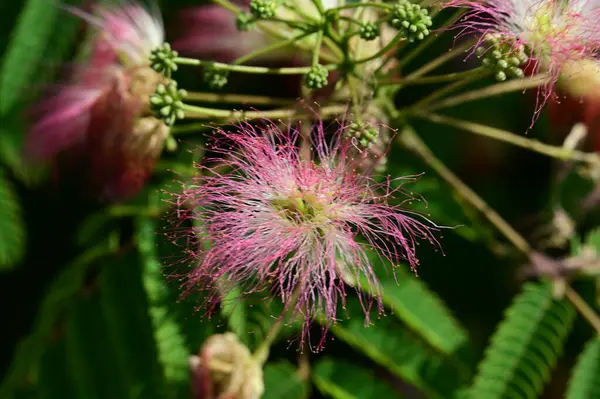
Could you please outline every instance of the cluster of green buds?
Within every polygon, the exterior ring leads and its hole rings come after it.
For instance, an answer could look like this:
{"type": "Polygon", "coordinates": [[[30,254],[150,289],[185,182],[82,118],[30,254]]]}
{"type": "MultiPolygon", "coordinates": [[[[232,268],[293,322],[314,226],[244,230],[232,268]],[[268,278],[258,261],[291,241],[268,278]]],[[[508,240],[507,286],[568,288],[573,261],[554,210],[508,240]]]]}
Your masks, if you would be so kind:
{"type": "Polygon", "coordinates": [[[166,84],[158,84],[155,93],[150,98],[150,108],[156,118],[163,120],[166,125],[171,126],[177,121],[184,118],[183,104],[182,100],[186,95],[186,91],[182,89],[178,89],[175,81],[171,80],[166,84]]]}
{"type": "Polygon", "coordinates": [[[276,14],[279,4],[279,0],[252,0],[249,7],[252,15],[257,19],[268,19],[273,18],[276,14]]]}
{"type": "Polygon", "coordinates": [[[364,40],[369,41],[375,40],[380,34],[380,28],[379,24],[372,22],[367,22],[360,25],[359,31],[359,37],[364,40]]]}
{"type": "Polygon", "coordinates": [[[528,59],[525,46],[521,44],[517,45],[507,40],[500,34],[487,34],[484,38],[484,45],[480,46],[476,49],[477,56],[482,59],[483,66],[493,71],[496,80],[503,81],[509,78],[522,78],[524,74],[522,67],[527,63],[528,59]]]}
{"type": "Polygon", "coordinates": [[[310,89],[320,89],[324,87],[328,84],[328,69],[322,65],[317,64],[312,66],[308,73],[307,72],[304,78],[304,84],[310,89]]]}
{"type": "Polygon", "coordinates": [[[417,4],[413,4],[410,0],[399,0],[393,7],[389,18],[389,22],[392,27],[402,32],[409,42],[413,42],[418,40],[422,40],[431,33],[429,28],[433,24],[432,19],[428,14],[428,9],[424,8],[417,4]]]}
{"type": "Polygon", "coordinates": [[[178,68],[174,58],[178,57],[178,52],[172,49],[169,43],[163,43],[162,45],[152,51],[149,57],[150,63],[151,68],[157,72],[161,73],[168,77],[170,76],[171,72],[176,71],[178,68]]]}
{"type": "Polygon", "coordinates": [[[256,20],[252,15],[245,13],[241,12],[243,13],[238,13],[236,17],[236,26],[238,30],[243,32],[248,31],[253,27],[256,21],[256,20]]]}
{"type": "Polygon", "coordinates": [[[352,122],[348,128],[345,134],[346,137],[350,139],[355,138],[360,146],[367,148],[373,144],[377,142],[379,134],[379,129],[373,128],[371,124],[362,122],[352,122]]]}
{"type": "Polygon", "coordinates": [[[228,82],[228,77],[229,71],[222,69],[218,68],[213,65],[206,65],[204,68],[203,81],[208,85],[210,89],[214,90],[218,90],[223,88],[228,82]]]}

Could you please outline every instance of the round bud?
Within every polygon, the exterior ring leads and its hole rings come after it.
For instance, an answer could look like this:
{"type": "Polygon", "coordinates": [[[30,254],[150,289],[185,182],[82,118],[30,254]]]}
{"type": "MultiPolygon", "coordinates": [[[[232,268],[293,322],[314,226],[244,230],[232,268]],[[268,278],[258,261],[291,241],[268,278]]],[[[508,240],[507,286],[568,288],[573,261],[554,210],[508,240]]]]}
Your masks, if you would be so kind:
{"type": "Polygon", "coordinates": [[[157,85],[155,92],[149,99],[150,104],[150,108],[156,118],[163,120],[166,125],[170,126],[174,124],[176,120],[184,118],[184,113],[182,109],[183,105],[182,99],[186,96],[185,90],[179,89],[178,90],[176,81],[171,80],[166,84],[161,84],[157,85]]]}
{"type": "Polygon", "coordinates": [[[318,89],[322,88],[326,86],[328,82],[328,70],[323,66],[319,64],[312,66],[308,73],[304,76],[304,84],[310,89],[318,89]]]}
{"type": "Polygon", "coordinates": [[[257,19],[266,19],[273,18],[276,14],[277,9],[279,4],[277,0],[252,0],[250,3],[250,11],[253,16],[257,19]]]}
{"type": "Polygon", "coordinates": [[[228,82],[228,70],[219,69],[212,65],[207,65],[204,69],[203,80],[208,85],[210,89],[214,90],[218,90],[223,88],[228,82]]]}
{"type": "Polygon", "coordinates": [[[363,24],[362,24],[359,29],[359,37],[364,40],[369,41],[371,41],[377,38],[380,34],[380,28],[378,24],[371,22],[367,22],[363,24]]]}
{"type": "Polygon", "coordinates": [[[428,10],[417,4],[413,4],[410,0],[398,0],[396,4],[393,6],[389,20],[390,25],[394,28],[402,32],[409,42],[413,42],[419,40],[423,40],[430,32],[428,28],[432,25],[432,19],[428,14],[428,10]]]}

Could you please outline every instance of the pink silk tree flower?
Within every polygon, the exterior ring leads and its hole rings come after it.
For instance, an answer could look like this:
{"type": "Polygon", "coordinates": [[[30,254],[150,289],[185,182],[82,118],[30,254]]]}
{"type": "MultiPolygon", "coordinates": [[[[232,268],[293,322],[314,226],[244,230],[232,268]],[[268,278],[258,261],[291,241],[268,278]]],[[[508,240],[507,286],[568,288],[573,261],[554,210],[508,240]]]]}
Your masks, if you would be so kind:
{"type": "Polygon", "coordinates": [[[160,18],[152,16],[146,9],[136,3],[127,3],[122,7],[97,7],[94,16],[75,8],[70,11],[86,20],[96,31],[90,45],[90,53],[87,61],[77,65],[66,84],[57,87],[54,92],[35,106],[33,112],[37,120],[29,132],[26,148],[28,154],[37,161],[49,161],[67,158],[71,167],[84,168],[86,172],[85,180],[93,194],[112,201],[119,201],[135,195],[143,186],[148,177],[168,135],[168,128],[159,120],[152,117],[149,108],[149,96],[154,92],[156,85],[164,80],[163,76],[151,69],[149,58],[151,51],[163,43],[164,35],[160,18]]]}
{"type": "MultiPolygon", "coordinates": [[[[437,229],[426,220],[420,221],[402,207],[404,201],[413,200],[402,188],[401,183],[408,178],[384,178],[382,184],[355,167],[353,141],[344,137],[347,128],[340,128],[327,140],[322,123],[314,126],[310,140],[294,129],[282,130],[270,121],[258,128],[244,123],[234,131],[218,130],[207,150],[215,155],[199,166],[200,174],[175,197],[177,215],[173,234],[188,243],[187,253],[196,266],[187,276],[187,289],[191,291],[199,287],[215,294],[209,297],[209,303],[214,303],[216,296],[237,287],[247,294],[270,287],[272,293],[280,298],[286,307],[305,318],[301,345],[307,336],[312,317],[322,316],[329,323],[336,319],[338,301],[345,302],[346,284],[355,286],[359,280],[367,281],[374,288],[373,297],[360,296],[367,320],[373,299],[379,296],[378,281],[367,253],[372,249],[381,257],[395,264],[406,260],[414,270],[419,262],[415,252],[418,238],[437,244],[432,232],[437,229]],[[200,227],[200,231],[189,231],[182,227],[190,220],[200,227]]],[[[324,333],[318,347],[323,345],[324,333]]]]}
{"type": "Polygon", "coordinates": [[[595,0],[573,0],[569,1],[551,0],[486,0],[482,1],[462,0],[452,0],[443,4],[444,7],[465,7],[469,10],[456,26],[462,32],[458,35],[473,33],[480,35],[480,40],[477,46],[484,46],[488,37],[500,38],[501,45],[514,50],[502,55],[509,57],[518,53],[524,49],[530,57],[531,62],[528,69],[534,72],[546,72],[550,78],[547,84],[540,89],[537,113],[554,93],[556,82],[566,73],[572,72],[566,66],[571,63],[583,60],[596,59],[600,48],[600,3],[595,0]]]}

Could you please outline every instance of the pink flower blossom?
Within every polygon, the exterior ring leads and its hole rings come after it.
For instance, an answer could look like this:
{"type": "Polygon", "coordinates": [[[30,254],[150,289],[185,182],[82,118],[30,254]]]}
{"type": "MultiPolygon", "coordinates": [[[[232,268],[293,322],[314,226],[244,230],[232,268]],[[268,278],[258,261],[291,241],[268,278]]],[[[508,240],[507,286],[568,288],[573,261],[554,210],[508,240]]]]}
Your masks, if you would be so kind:
{"type": "MultiPolygon", "coordinates": [[[[345,302],[346,284],[354,285],[365,278],[374,288],[374,297],[379,295],[378,281],[367,253],[372,249],[381,257],[393,262],[407,261],[414,270],[418,263],[415,251],[418,239],[423,238],[437,244],[432,232],[436,228],[416,219],[403,209],[399,193],[410,199],[400,185],[407,178],[386,178],[380,183],[355,168],[352,141],[343,138],[344,128],[339,129],[328,144],[322,124],[314,126],[311,140],[313,151],[297,129],[284,131],[272,123],[257,128],[244,123],[234,131],[218,130],[208,151],[216,155],[200,166],[200,174],[176,197],[177,217],[175,236],[183,222],[191,219],[201,226],[201,231],[191,232],[182,229],[189,242],[199,239],[200,244],[192,244],[188,250],[197,266],[187,275],[189,291],[199,287],[223,293],[235,286],[247,293],[257,292],[269,286],[285,305],[305,317],[302,341],[306,337],[311,317],[320,315],[330,322],[336,319],[338,301],[345,302]]],[[[367,319],[372,300],[362,298],[367,319]]]]}
{"type": "Polygon", "coordinates": [[[77,9],[70,10],[84,19],[98,31],[91,43],[91,51],[87,61],[77,66],[66,84],[60,86],[33,109],[37,120],[29,133],[27,147],[28,154],[38,160],[53,160],[63,153],[69,158],[83,159],[90,175],[86,180],[93,192],[111,200],[120,200],[135,194],[142,186],[150,174],[155,159],[160,153],[168,131],[164,124],[151,116],[147,101],[158,83],[165,79],[150,68],[148,57],[151,51],[162,43],[164,37],[161,20],[150,15],[146,9],[136,3],[128,3],[123,7],[98,7],[94,16],[77,9]]]}
{"type": "Polygon", "coordinates": [[[528,51],[533,64],[528,69],[539,72],[546,72],[550,78],[548,84],[541,88],[537,112],[541,109],[549,97],[553,95],[556,82],[566,73],[572,73],[571,68],[564,67],[575,61],[597,58],[600,47],[600,2],[593,0],[573,0],[569,1],[549,0],[487,0],[483,1],[463,0],[454,0],[444,3],[444,7],[465,7],[469,9],[457,25],[461,31],[460,35],[470,33],[480,34],[480,45],[485,39],[485,34],[500,34],[504,41],[516,49],[523,45],[528,51]]]}

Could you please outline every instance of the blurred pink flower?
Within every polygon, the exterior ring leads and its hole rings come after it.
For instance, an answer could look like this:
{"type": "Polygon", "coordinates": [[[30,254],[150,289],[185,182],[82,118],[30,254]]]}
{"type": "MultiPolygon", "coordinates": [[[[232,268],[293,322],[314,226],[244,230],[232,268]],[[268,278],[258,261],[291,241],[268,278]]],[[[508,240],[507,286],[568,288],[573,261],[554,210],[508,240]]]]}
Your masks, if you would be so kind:
{"type": "MultiPolygon", "coordinates": [[[[244,123],[232,132],[218,130],[208,150],[216,156],[200,167],[200,174],[176,198],[177,224],[192,219],[202,226],[202,232],[184,231],[189,241],[199,236],[203,242],[188,249],[197,266],[188,276],[189,290],[200,287],[223,292],[234,286],[246,293],[260,291],[268,284],[285,304],[305,317],[303,340],[308,332],[311,317],[322,315],[329,323],[336,319],[338,300],[345,301],[346,284],[356,285],[358,280],[364,278],[375,288],[374,297],[379,295],[378,281],[366,252],[370,248],[395,264],[405,259],[414,269],[418,263],[415,251],[418,238],[437,243],[431,232],[436,229],[410,216],[402,207],[402,201],[398,199],[404,178],[385,179],[381,184],[365,173],[356,171],[352,140],[343,139],[344,128],[339,128],[328,144],[322,124],[313,127],[312,152],[297,130],[283,131],[271,122],[264,126],[256,128],[244,123]]],[[[367,319],[372,300],[367,298],[363,303],[367,319]]]]}
{"type": "MultiPolygon", "coordinates": [[[[197,56],[203,59],[224,62],[230,62],[252,51],[269,44],[269,38],[264,33],[255,29],[245,32],[239,31],[236,25],[236,17],[232,12],[219,5],[206,5],[181,11],[178,21],[178,39],[174,40],[172,44],[175,49],[185,54],[197,56]]],[[[247,8],[250,1],[240,1],[240,6],[247,8]]]]}
{"type": "Polygon", "coordinates": [[[77,66],[66,84],[61,86],[34,108],[37,121],[30,130],[26,150],[36,160],[53,160],[63,153],[69,158],[82,160],[90,175],[86,180],[95,194],[110,200],[121,200],[136,194],[143,185],[151,172],[155,160],[161,152],[164,140],[168,134],[168,128],[160,121],[152,117],[148,107],[148,100],[155,88],[164,78],[149,67],[148,57],[152,49],[162,44],[164,37],[161,19],[151,16],[147,10],[135,3],[128,3],[123,7],[97,7],[95,15],[88,14],[78,9],[70,9],[73,13],[83,18],[98,31],[90,44],[90,54],[87,61],[77,66]]]}
{"type": "Polygon", "coordinates": [[[552,95],[557,81],[572,71],[564,66],[573,62],[597,58],[600,47],[600,3],[595,0],[573,0],[566,2],[558,0],[487,0],[483,1],[463,0],[452,0],[442,4],[446,7],[467,7],[469,10],[456,26],[462,32],[458,35],[470,33],[480,34],[480,45],[485,39],[485,34],[500,34],[505,43],[515,47],[525,46],[533,63],[528,69],[534,72],[546,72],[550,77],[549,83],[540,89],[540,98],[538,102],[538,112],[552,95]]]}

